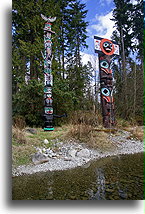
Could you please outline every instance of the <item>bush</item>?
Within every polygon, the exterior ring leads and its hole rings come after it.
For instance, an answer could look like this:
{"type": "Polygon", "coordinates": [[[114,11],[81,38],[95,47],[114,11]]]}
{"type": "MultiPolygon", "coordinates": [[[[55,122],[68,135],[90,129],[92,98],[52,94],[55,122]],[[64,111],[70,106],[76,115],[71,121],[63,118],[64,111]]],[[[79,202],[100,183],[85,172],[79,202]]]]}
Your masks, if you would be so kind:
{"type": "Polygon", "coordinates": [[[21,130],[25,128],[26,126],[25,118],[24,117],[20,115],[17,115],[13,117],[13,125],[21,130]]]}
{"type": "Polygon", "coordinates": [[[16,143],[20,144],[24,144],[28,143],[27,137],[26,136],[23,130],[21,130],[17,127],[14,127],[13,125],[12,130],[12,138],[16,143]]]}
{"type": "Polygon", "coordinates": [[[42,83],[37,80],[31,80],[30,79],[29,84],[23,83],[25,84],[22,84],[19,90],[16,94],[13,95],[13,117],[16,118],[20,117],[24,118],[25,121],[28,126],[42,126],[43,122],[42,118],[43,106],[43,87],[44,89],[43,83],[42,83]]]}
{"type": "Polygon", "coordinates": [[[72,113],[70,117],[70,123],[75,125],[82,124],[95,127],[99,125],[102,125],[102,117],[100,113],[99,112],[89,111],[76,111],[72,113]]]}

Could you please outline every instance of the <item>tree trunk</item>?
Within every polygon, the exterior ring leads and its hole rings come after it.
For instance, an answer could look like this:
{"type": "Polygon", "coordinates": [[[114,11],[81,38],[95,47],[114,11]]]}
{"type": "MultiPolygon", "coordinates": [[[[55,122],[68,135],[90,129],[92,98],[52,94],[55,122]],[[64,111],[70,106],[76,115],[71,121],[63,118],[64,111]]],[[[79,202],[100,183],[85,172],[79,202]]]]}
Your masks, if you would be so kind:
{"type": "Polygon", "coordinates": [[[136,63],[134,63],[134,96],[133,109],[133,116],[135,120],[136,106],[136,63]]]}
{"type": "Polygon", "coordinates": [[[125,51],[124,43],[123,32],[122,27],[120,27],[121,44],[122,50],[121,56],[122,60],[122,71],[123,87],[123,98],[124,112],[123,116],[126,117],[127,115],[128,106],[127,93],[127,79],[126,66],[125,51]]]}
{"type": "Polygon", "coordinates": [[[34,57],[32,54],[30,57],[30,80],[38,78],[36,76],[34,63],[35,63],[34,57]]]}

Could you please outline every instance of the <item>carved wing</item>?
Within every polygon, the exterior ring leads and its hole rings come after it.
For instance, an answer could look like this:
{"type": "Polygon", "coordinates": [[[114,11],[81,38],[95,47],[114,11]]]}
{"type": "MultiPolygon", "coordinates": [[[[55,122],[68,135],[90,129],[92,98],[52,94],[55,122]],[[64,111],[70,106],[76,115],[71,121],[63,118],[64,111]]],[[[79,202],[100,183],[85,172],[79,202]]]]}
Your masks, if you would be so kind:
{"type": "Polygon", "coordinates": [[[48,20],[50,22],[54,22],[56,19],[56,17],[49,17],[48,20]]]}
{"type": "Polygon", "coordinates": [[[48,21],[48,18],[46,17],[42,14],[41,13],[41,17],[46,21],[48,21]]]}
{"type": "Polygon", "coordinates": [[[41,13],[41,17],[46,21],[50,22],[54,22],[56,19],[56,17],[48,17],[48,18],[42,14],[41,13]]]}

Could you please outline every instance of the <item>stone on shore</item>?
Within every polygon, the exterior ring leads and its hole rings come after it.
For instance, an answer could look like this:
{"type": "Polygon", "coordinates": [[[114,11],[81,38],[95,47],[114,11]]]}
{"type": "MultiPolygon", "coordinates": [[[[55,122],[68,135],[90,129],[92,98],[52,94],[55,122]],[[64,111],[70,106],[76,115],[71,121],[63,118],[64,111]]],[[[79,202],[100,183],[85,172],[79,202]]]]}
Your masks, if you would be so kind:
{"type": "Polygon", "coordinates": [[[73,157],[74,159],[76,156],[77,150],[75,149],[70,150],[68,152],[69,156],[73,157]]]}
{"type": "Polygon", "coordinates": [[[37,130],[32,128],[28,128],[24,130],[27,132],[33,134],[37,134],[37,130]]]}
{"type": "Polygon", "coordinates": [[[43,144],[48,144],[50,142],[46,139],[45,138],[43,142],[45,143],[43,144]]]}
{"type": "Polygon", "coordinates": [[[47,162],[48,162],[49,159],[48,158],[45,154],[39,153],[35,153],[32,157],[32,161],[35,165],[40,164],[47,162]]]}
{"type": "Polygon", "coordinates": [[[90,155],[90,151],[86,148],[87,149],[82,149],[81,151],[77,152],[77,156],[81,158],[85,157],[83,158],[89,158],[91,154],[90,155]]]}

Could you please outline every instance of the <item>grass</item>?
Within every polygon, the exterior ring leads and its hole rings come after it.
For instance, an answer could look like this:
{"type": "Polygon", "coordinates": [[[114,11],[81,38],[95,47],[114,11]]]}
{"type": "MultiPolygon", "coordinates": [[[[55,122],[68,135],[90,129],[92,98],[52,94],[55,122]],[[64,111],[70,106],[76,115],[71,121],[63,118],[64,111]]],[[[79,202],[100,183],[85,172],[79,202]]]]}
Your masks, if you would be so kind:
{"type": "MultiPolygon", "coordinates": [[[[106,133],[103,131],[95,131],[95,129],[91,126],[89,126],[85,124],[81,124],[77,125],[73,125],[70,129],[67,134],[69,139],[70,136],[77,140],[79,140],[81,142],[86,143],[88,147],[96,149],[103,152],[103,151],[107,151],[114,150],[116,148],[114,144],[109,140],[109,137],[110,133],[106,133]]],[[[105,129],[104,128],[100,126],[99,129],[101,130],[105,129]]]]}
{"type": "Polygon", "coordinates": [[[32,163],[31,162],[31,155],[35,153],[36,151],[35,147],[44,147],[44,142],[43,144],[44,139],[46,139],[50,142],[47,144],[45,144],[45,147],[48,148],[52,148],[54,145],[56,141],[56,139],[59,139],[61,141],[66,139],[66,135],[68,128],[65,126],[61,127],[56,127],[54,131],[50,132],[43,132],[45,131],[41,128],[36,128],[37,132],[36,134],[32,134],[28,132],[25,131],[25,129],[20,129],[17,127],[12,127],[12,164],[15,166],[32,163]]]}
{"type": "Polygon", "coordinates": [[[126,127],[125,130],[130,132],[131,134],[131,136],[129,137],[135,138],[141,141],[143,141],[144,137],[144,131],[143,127],[139,126],[132,127],[130,126],[128,127],[126,127]]]}
{"type": "MultiPolygon", "coordinates": [[[[88,120],[87,119],[87,123],[83,122],[84,123],[63,125],[62,127],[56,127],[54,131],[46,132],[41,128],[36,128],[37,133],[36,134],[32,134],[28,132],[25,131],[25,129],[20,129],[17,127],[13,127],[12,130],[12,156],[13,166],[15,166],[32,163],[31,160],[31,155],[35,153],[36,151],[35,147],[41,147],[50,148],[54,148],[54,146],[57,141],[57,140],[63,142],[67,141],[70,139],[74,139],[81,142],[85,143],[88,147],[96,149],[103,152],[106,151],[112,151],[116,148],[114,144],[109,139],[109,137],[110,133],[108,132],[103,131],[103,126],[99,125],[95,126],[98,128],[95,131],[94,124],[88,124],[88,120]],[[44,144],[44,139],[47,139],[49,143],[48,144],[44,144]],[[97,130],[101,130],[102,131],[97,131],[97,130]]],[[[122,122],[118,123],[118,129],[123,129],[130,132],[131,133],[131,137],[136,138],[140,140],[143,140],[143,129],[144,128],[135,126],[137,127],[128,126],[121,121],[122,122]],[[123,124],[123,126],[120,125],[123,124]]]]}

